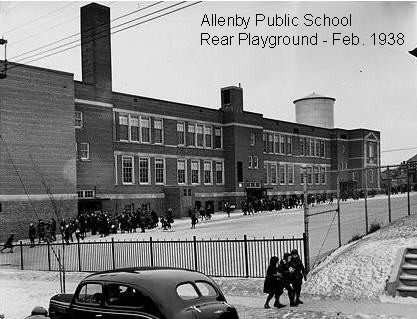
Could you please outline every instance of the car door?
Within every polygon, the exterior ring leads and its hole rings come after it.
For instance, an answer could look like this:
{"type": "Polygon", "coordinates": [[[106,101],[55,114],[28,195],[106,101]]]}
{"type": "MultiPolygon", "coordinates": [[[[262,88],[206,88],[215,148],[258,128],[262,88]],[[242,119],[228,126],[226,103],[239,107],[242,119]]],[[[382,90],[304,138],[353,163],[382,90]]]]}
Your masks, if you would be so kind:
{"type": "Polygon", "coordinates": [[[151,299],[143,294],[137,287],[133,287],[125,284],[113,283],[109,283],[105,285],[104,296],[104,300],[103,315],[102,319],[111,319],[115,318],[120,319],[159,319],[159,312],[156,306],[151,299]]]}
{"type": "Polygon", "coordinates": [[[73,301],[70,306],[70,318],[75,319],[103,319],[103,286],[99,283],[89,282],[81,284],[77,289],[73,301]]]}

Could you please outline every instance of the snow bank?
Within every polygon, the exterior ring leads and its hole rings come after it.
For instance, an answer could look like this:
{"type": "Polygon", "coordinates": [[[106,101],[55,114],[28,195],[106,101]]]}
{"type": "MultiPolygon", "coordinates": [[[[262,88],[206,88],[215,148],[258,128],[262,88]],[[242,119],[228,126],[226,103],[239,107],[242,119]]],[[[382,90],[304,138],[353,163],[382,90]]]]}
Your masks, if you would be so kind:
{"type": "Polygon", "coordinates": [[[332,254],[321,264],[310,273],[308,279],[303,288],[303,292],[308,294],[345,299],[349,299],[357,301],[362,300],[379,300],[384,294],[386,281],[389,277],[398,249],[402,247],[417,247],[417,216],[410,216],[397,221],[390,225],[381,229],[378,231],[365,237],[361,240],[344,246],[337,250],[332,254]]]}

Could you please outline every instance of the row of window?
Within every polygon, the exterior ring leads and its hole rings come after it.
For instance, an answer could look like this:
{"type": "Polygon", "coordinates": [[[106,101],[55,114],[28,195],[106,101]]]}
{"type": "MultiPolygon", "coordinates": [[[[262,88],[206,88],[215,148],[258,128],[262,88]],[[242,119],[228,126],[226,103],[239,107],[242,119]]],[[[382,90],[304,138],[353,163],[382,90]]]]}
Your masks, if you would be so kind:
{"type": "MultiPolygon", "coordinates": [[[[291,135],[266,133],[263,133],[264,153],[270,153],[286,155],[293,155],[293,140],[291,135]]],[[[251,145],[255,145],[255,136],[252,132],[251,139],[251,145]]]]}
{"type": "Polygon", "coordinates": [[[220,126],[216,126],[206,125],[194,123],[187,123],[183,121],[177,121],[177,145],[181,146],[185,146],[203,148],[209,148],[222,149],[222,129],[220,126]]]}
{"type": "Polygon", "coordinates": [[[152,119],[148,116],[136,116],[129,114],[119,114],[118,120],[117,133],[118,140],[123,141],[146,143],[150,143],[153,141],[154,144],[163,144],[164,137],[163,130],[163,120],[160,118],[152,118],[152,119]]]}
{"type": "MultiPolygon", "coordinates": [[[[203,183],[205,185],[212,185],[214,177],[216,185],[224,185],[224,163],[221,161],[215,161],[213,166],[213,161],[209,160],[204,160],[202,170],[200,166],[200,160],[177,159],[177,182],[179,185],[188,183],[188,163],[189,161],[191,174],[190,178],[191,184],[196,185],[203,183]],[[215,171],[215,175],[213,178],[213,169],[215,171]],[[203,172],[202,181],[201,180],[201,172],[203,172]]],[[[131,185],[135,184],[135,177],[134,156],[122,156],[122,185],[131,185]]],[[[150,158],[148,157],[139,157],[139,179],[138,183],[148,185],[151,183],[150,158]]],[[[166,166],[165,159],[161,158],[155,158],[154,177],[154,183],[162,185],[166,183],[166,166]]],[[[116,177],[117,175],[117,161],[116,163],[116,177]]]]}
{"type": "Polygon", "coordinates": [[[320,157],[325,158],[325,141],[321,139],[312,138],[300,137],[300,155],[303,156],[316,157],[320,157]]]}
{"type": "MultiPolygon", "coordinates": [[[[265,174],[264,178],[267,184],[275,185],[279,183],[281,185],[285,184],[294,185],[294,174],[295,172],[294,165],[290,164],[279,165],[277,164],[268,164],[264,163],[264,170],[265,174]]],[[[326,171],[325,167],[319,166],[309,166],[307,167],[300,167],[300,183],[304,184],[305,177],[307,176],[307,183],[320,185],[321,184],[326,184],[326,171]]]]}

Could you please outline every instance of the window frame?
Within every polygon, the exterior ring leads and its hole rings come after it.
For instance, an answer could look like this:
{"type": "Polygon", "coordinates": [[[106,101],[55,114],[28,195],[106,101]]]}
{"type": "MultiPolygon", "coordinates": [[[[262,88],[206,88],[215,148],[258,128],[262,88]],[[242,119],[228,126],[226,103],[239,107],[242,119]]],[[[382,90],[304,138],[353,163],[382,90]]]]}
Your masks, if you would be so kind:
{"type": "Polygon", "coordinates": [[[138,180],[138,184],[141,185],[150,185],[151,183],[151,176],[150,157],[139,157],[138,162],[138,174],[139,172],[138,180]],[[141,162],[144,160],[146,160],[147,164],[147,182],[142,182],[141,179],[141,162]]]}
{"type": "Polygon", "coordinates": [[[284,164],[280,165],[279,166],[279,184],[281,185],[285,185],[287,181],[287,176],[286,176],[287,174],[286,165],[284,164]],[[281,177],[283,176],[284,177],[284,181],[282,181],[281,177]],[[282,175],[281,173],[283,172],[284,174],[282,175]],[[282,169],[284,170],[281,170],[282,169]]]}
{"type": "Polygon", "coordinates": [[[224,171],[225,171],[224,168],[224,161],[216,161],[215,163],[216,179],[216,185],[224,185],[225,181],[224,178],[225,180],[224,171]],[[218,174],[216,174],[220,171],[217,170],[217,165],[220,164],[221,164],[222,169],[221,172],[222,173],[221,176],[222,180],[219,184],[218,179],[218,174]]]}
{"type": "Polygon", "coordinates": [[[198,124],[197,122],[196,127],[196,148],[204,148],[205,143],[204,138],[204,125],[202,124],[198,124]],[[199,145],[199,135],[200,133],[202,138],[201,141],[201,145],[199,145]],[[199,128],[201,128],[201,133],[197,132],[199,131],[199,128]]]}
{"type": "Polygon", "coordinates": [[[140,134],[140,142],[143,144],[151,144],[152,139],[151,138],[151,117],[147,116],[140,116],[139,122],[140,134]],[[149,140],[148,141],[144,141],[144,134],[143,130],[147,130],[148,132],[148,136],[149,140]],[[146,123],[147,120],[148,126],[142,125],[142,124],[146,123]]]}
{"type": "Polygon", "coordinates": [[[277,173],[277,165],[278,164],[274,163],[270,165],[270,169],[271,175],[270,173],[271,179],[270,179],[271,181],[271,185],[276,185],[278,184],[277,173]],[[272,168],[275,168],[275,174],[273,174],[273,172],[272,168]],[[273,178],[273,177],[275,177],[275,183],[273,178]]]}
{"type": "Polygon", "coordinates": [[[154,161],[155,185],[165,185],[166,177],[166,163],[165,158],[160,158],[156,157],[155,159],[154,157],[154,161]],[[158,182],[157,175],[157,169],[161,170],[159,169],[161,168],[157,168],[157,162],[162,162],[163,167],[162,170],[162,177],[163,181],[162,182],[158,182]]]}
{"type": "Polygon", "coordinates": [[[89,161],[90,159],[90,143],[88,142],[80,142],[80,146],[79,150],[80,158],[81,161],[89,161]],[[85,150],[82,149],[82,146],[85,145],[87,146],[87,149],[85,150]],[[82,156],[83,151],[84,152],[86,152],[87,156],[85,157],[82,156]]]}
{"type": "Polygon", "coordinates": [[[254,132],[249,133],[251,134],[250,137],[250,146],[255,146],[256,144],[256,136],[254,132]]]}
{"type": "Polygon", "coordinates": [[[186,145],[185,134],[185,122],[183,121],[177,121],[176,124],[176,138],[177,146],[184,146],[186,145]],[[181,134],[182,132],[182,144],[181,142],[180,144],[179,137],[181,134]],[[183,129],[182,131],[178,130],[179,126],[182,125],[183,129]]]}
{"type": "Polygon", "coordinates": [[[155,119],[154,117],[152,123],[153,121],[154,137],[154,144],[161,145],[165,144],[164,143],[164,125],[163,118],[160,118],[156,117],[155,119]],[[161,132],[161,142],[157,142],[156,135],[156,131],[157,131],[160,130],[161,132]],[[160,122],[161,124],[161,128],[156,128],[156,122],[160,122]]]}
{"type": "Polygon", "coordinates": [[[122,185],[134,185],[135,181],[134,158],[134,156],[126,155],[122,155],[122,163],[121,161],[122,167],[122,185]],[[125,182],[124,169],[125,169],[124,164],[124,160],[126,159],[130,159],[132,164],[131,168],[131,177],[132,181],[130,182],[125,182]]]}
{"type": "Polygon", "coordinates": [[[205,160],[203,163],[203,184],[206,185],[213,185],[213,164],[211,160],[205,160]],[[206,182],[206,164],[210,164],[210,182],[206,182]]]}
{"type": "Polygon", "coordinates": [[[213,148],[216,149],[223,149],[223,128],[220,126],[214,126],[213,131],[214,129],[214,135],[213,148]],[[219,137],[220,139],[220,147],[217,147],[216,141],[216,137],[219,137]],[[220,132],[220,135],[216,135],[216,130],[217,128],[220,132]]]}
{"type": "Polygon", "coordinates": [[[196,146],[196,123],[187,123],[187,146],[195,148],[196,146]],[[190,135],[191,134],[193,134],[193,139],[192,137],[193,144],[190,144],[189,141],[191,140],[190,135]],[[190,132],[191,127],[194,132],[190,132]]]}
{"type": "Polygon", "coordinates": [[[120,131],[118,133],[119,137],[119,141],[125,142],[129,142],[130,140],[130,127],[129,123],[130,119],[130,114],[123,113],[119,113],[118,116],[118,127],[119,131],[121,126],[127,126],[127,139],[122,139],[120,135],[120,131]],[[126,123],[128,124],[121,124],[121,118],[125,118],[127,119],[126,123]]]}
{"type": "Polygon", "coordinates": [[[196,159],[191,159],[191,165],[190,169],[191,175],[191,185],[200,185],[201,181],[201,179],[200,160],[196,159]],[[196,171],[194,170],[193,169],[193,164],[197,163],[197,177],[198,181],[197,182],[193,182],[193,171],[196,171]]]}
{"type": "Polygon", "coordinates": [[[258,169],[259,167],[259,160],[258,156],[253,156],[253,167],[254,169],[258,169]]]}
{"type": "Polygon", "coordinates": [[[187,160],[183,158],[178,158],[177,161],[177,184],[180,185],[186,185],[187,183],[187,160]],[[179,179],[179,162],[184,163],[184,182],[180,182],[179,179]]]}
{"type": "Polygon", "coordinates": [[[294,180],[295,176],[294,171],[295,169],[293,164],[290,164],[286,165],[287,172],[286,173],[286,181],[288,185],[294,185],[294,180]],[[291,170],[291,175],[290,172],[290,168],[291,170]],[[290,178],[291,176],[291,180],[290,178]]]}
{"type": "Polygon", "coordinates": [[[203,130],[204,148],[211,149],[213,148],[213,127],[210,125],[204,125],[203,130]],[[207,142],[207,137],[210,136],[210,144],[208,147],[207,142]],[[211,132],[208,134],[205,132],[207,131],[211,132]]]}
{"type": "Polygon", "coordinates": [[[128,141],[132,143],[141,143],[141,133],[140,120],[140,116],[131,116],[129,113],[128,120],[128,124],[129,122],[128,129],[128,141]],[[133,128],[137,128],[138,132],[137,140],[133,140],[132,137],[132,130],[133,128]],[[137,125],[132,125],[132,119],[138,120],[137,121],[137,125]]]}
{"type": "Polygon", "coordinates": [[[84,112],[80,111],[75,110],[74,113],[74,126],[76,129],[80,129],[83,128],[83,113],[84,112]],[[80,118],[78,120],[77,115],[78,114],[80,114],[80,118]],[[80,125],[75,124],[77,123],[75,122],[80,121],[80,125]]]}

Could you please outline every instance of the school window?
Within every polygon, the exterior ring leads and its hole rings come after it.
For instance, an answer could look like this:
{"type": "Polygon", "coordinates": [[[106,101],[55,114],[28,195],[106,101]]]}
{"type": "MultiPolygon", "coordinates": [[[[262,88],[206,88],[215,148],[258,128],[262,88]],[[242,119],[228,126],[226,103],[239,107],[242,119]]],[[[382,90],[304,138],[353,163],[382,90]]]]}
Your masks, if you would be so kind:
{"type": "Polygon", "coordinates": [[[185,184],[186,182],[186,160],[182,159],[178,159],[177,162],[177,178],[178,184],[185,184]]]}
{"type": "Polygon", "coordinates": [[[204,126],[204,131],[205,147],[208,148],[212,148],[212,127],[210,126],[204,126]]]}
{"type": "Polygon", "coordinates": [[[352,174],[352,179],[353,181],[357,181],[357,172],[353,171],[352,174]]]}
{"type": "Polygon", "coordinates": [[[305,155],[305,141],[304,143],[305,139],[302,137],[299,139],[300,143],[300,155],[303,156],[305,155]]]}
{"type": "Polygon", "coordinates": [[[315,148],[314,139],[310,139],[310,156],[314,157],[316,156],[315,153],[315,148]]]}
{"type": "Polygon", "coordinates": [[[310,140],[311,139],[307,138],[305,140],[305,154],[303,155],[307,156],[310,156],[310,140]]]}
{"type": "Polygon", "coordinates": [[[204,145],[203,127],[203,125],[197,125],[196,128],[197,143],[197,147],[203,147],[204,145]]]}
{"type": "Polygon", "coordinates": [[[320,157],[323,157],[324,159],[325,155],[325,142],[324,140],[320,140],[320,157]]]}
{"type": "Polygon", "coordinates": [[[280,184],[285,184],[286,182],[286,169],[285,165],[280,165],[279,168],[279,174],[280,184]]]}
{"type": "Polygon", "coordinates": [[[263,152],[266,153],[268,152],[268,142],[267,144],[268,140],[267,142],[268,135],[267,133],[263,133],[263,142],[264,148],[263,152]]]}
{"type": "Polygon", "coordinates": [[[80,143],[80,159],[83,160],[89,160],[89,143],[80,143]]]}
{"type": "Polygon", "coordinates": [[[320,167],[321,173],[321,184],[326,184],[326,168],[324,167],[320,167]]]}
{"type": "Polygon", "coordinates": [[[138,142],[139,140],[139,133],[140,135],[139,126],[139,118],[137,117],[130,117],[130,140],[138,142]]]}
{"type": "Polygon", "coordinates": [[[212,165],[211,161],[205,161],[204,164],[204,184],[212,184],[212,165]]]}
{"type": "Polygon", "coordinates": [[[188,142],[187,140],[188,146],[194,147],[196,143],[195,141],[196,137],[195,132],[195,124],[193,124],[189,123],[188,126],[188,142]]]}
{"type": "Polygon", "coordinates": [[[122,159],[122,183],[125,184],[133,184],[134,182],[134,176],[133,157],[129,156],[123,156],[122,159]]]}
{"type": "Polygon", "coordinates": [[[264,182],[265,184],[269,184],[270,183],[268,173],[268,164],[266,163],[264,163],[264,182]]]}
{"type": "Polygon", "coordinates": [[[307,172],[305,167],[300,167],[300,184],[302,184],[302,186],[305,182],[306,176],[306,172],[307,172]]]}
{"type": "Polygon", "coordinates": [[[185,126],[184,122],[177,122],[177,145],[185,145],[185,126]]]}
{"type": "Polygon", "coordinates": [[[77,128],[81,128],[83,125],[83,113],[80,111],[75,111],[75,127],[77,128]]]}
{"type": "Polygon", "coordinates": [[[294,166],[292,165],[288,165],[287,168],[287,176],[288,184],[294,184],[294,166]]]}
{"type": "Polygon", "coordinates": [[[223,184],[224,182],[224,176],[223,178],[224,172],[224,168],[223,170],[224,163],[222,162],[216,162],[216,184],[223,184]]]}
{"type": "Polygon", "coordinates": [[[139,158],[139,183],[142,184],[148,184],[150,183],[149,176],[149,158],[139,158]]]}
{"type": "Polygon", "coordinates": [[[200,182],[200,164],[198,160],[192,160],[191,163],[191,183],[194,184],[199,184],[200,182]]]}
{"type": "Polygon", "coordinates": [[[268,149],[269,153],[274,153],[274,139],[273,141],[274,137],[273,134],[268,134],[268,149]]]}
{"type": "Polygon", "coordinates": [[[315,150],[316,157],[319,157],[320,155],[320,141],[316,139],[315,141],[315,145],[316,151],[315,150]]]}
{"type": "Polygon", "coordinates": [[[307,182],[308,184],[312,184],[313,182],[313,170],[311,166],[309,167],[307,167],[307,182]]]}
{"type": "Polygon", "coordinates": [[[270,167],[270,176],[271,184],[277,184],[277,166],[276,164],[272,164],[270,167]]]}
{"type": "Polygon", "coordinates": [[[150,118],[148,117],[141,117],[140,121],[141,131],[141,139],[142,143],[149,143],[151,142],[150,137],[150,118]]]}
{"type": "Polygon", "coordinates": [[[119,128],[118,126],[119,132],[119,140],[127,141],[129,140],[128,135],[128,116],[126,115],[119,115],[119,128]]]}
{"type": "Polygon", "coordinates": [[[155,158],[155,184],[164,184],[165,170],[164,159],[160,158],[155,158]]]}
{"type": "Polygon", "coordinates": [[[258,156],[253,156],[253,168],[258,169],[258,156]]]}
{"type": "Polygon", "coordinates": [[[215,127],[214,130],[215,134],[215,138],[214,145],[216,149],[221,149],[222,147],[222,128],[220,127],[215,127]]]}
{"type": "Polygon", "coordinates": [[[286,138],[287,142],[286,149],[287,147],[287,154],[290,155],[292,154],[292,138],[291,136],[287,136],[286,138]]]}
{"type": "Polygon", "coordinates": [[[284,135],[280,135],[279,137],[280,141],[280,148],[279,153],[281,154],[285,154],[285,137],[284,135]]]}
{"type": "Polygon", "coordinates": [[[154,143],[157,144],[162,144],[163,142],[163,124],[162,119],[154,119],[154,143]]]}
{"type": "Polygon", "coordinates": [[[370,183],[374,183],[374,170],[372,169],[370,170],[369,171],[369,181],[370,183]]]}
{"type": "Polygon", "coordinates": [[[320,167],[316,166],[314,168],[314,180],[315,184],[319,184],[320,182],[320,167]]]}
{"type": "Polygon", "coordinates": [[[248,156],[248,168],[252,168],[253,166],[252,160],[252,156],[248,156]]]}
{"type": "Polygon", "coordinates": [[[274,153],[277,154],[279,153],[279,136],[278,134],[274,134],[274,153]]]}
{"type": "Polygon", "coordinates": [[[256,144],[256,137],[254,132],[251,132],[250,139],[250,144],[251,146],[255,146],[256,144]]]}

